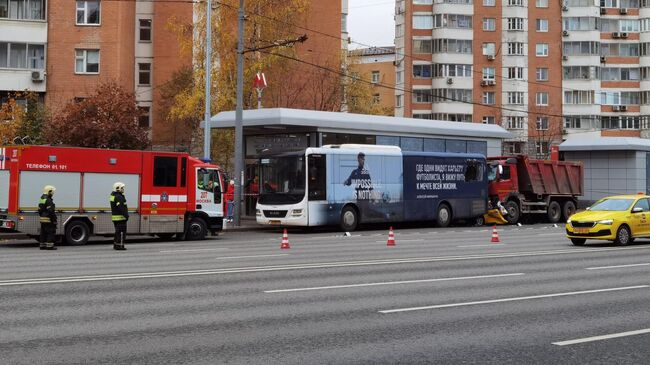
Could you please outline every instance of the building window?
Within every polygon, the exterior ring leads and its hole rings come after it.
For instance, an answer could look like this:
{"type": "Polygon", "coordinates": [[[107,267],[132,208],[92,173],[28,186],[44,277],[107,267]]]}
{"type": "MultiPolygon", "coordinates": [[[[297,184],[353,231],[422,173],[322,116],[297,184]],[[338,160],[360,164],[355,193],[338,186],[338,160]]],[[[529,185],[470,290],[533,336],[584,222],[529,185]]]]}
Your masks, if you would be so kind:
{"type": "Polygon", "coordinates": [[[144,128],[150,128],[150,107],[146,106],[139,106],[138,108],[140,112],[140,114],[138,118],[138,121],[139,127],[144,128]]]}
{"type": "Polygon", "coordinates": [[[523,0],[507,0],[507,5],[510,6],[523,6],[523,0]]]}
{"type": "Polygon", "coordinates": [[[507,18],[507,30],[514,31],[520,31],[524,30],[524,18],[507,18]]]}
{"type": "Polygon", "coordinates": [[[536,141],[535,144],[535,151],[538,157],[545,156],[548,154],[549,150],[549,142],[547,141],[536,141]]]}
{"type": "Polygon", "coordinates": [[[508,42],[507,45],[507,54],[510,55],[524,55],[524,43],[522,42],[508,42]]]}
{"type": "Polygon", "coordinates": [[[432,52],[432,40],[430,39],[428,40],[413,40],[413,51],[414,53],[418,53],[431,54],[432,52]]]}
{"type": "Polygon", "coordinates": [[[372,71],[371,76],[371,82],[376,84],[380,82],[380,72],[378,71],[372,71]]]}
{"type": "Polygon", "coordinates": [[[402,83],[403,81],[403,71],[397,71],[396,74],[396,82],[398,83],[402,83]]]}
{"type": "Polygon", "coordinates": [[[549,51],[548,44],[544,43],[539,43],[537,44],[536,45],[536,56],[541,57],[548,57],[549,53],[549,51]]]}
{"type": "Polygon", "coordinates": [[[494,105],[495,103],[495,92],[483,92],[482,100],[483,104],[488,105],[494,105]]]}
{"type": "Polygon", "coordinates": [[[45,16],[46,0],[0,0],[0,18],[14,19],[19,20],[44,20],[45,16]]]}
{"type": "Polygon", "coordinates": [[[495,124],[495,117],[493,116],[483,116],[482,121],[483,124],[495,124]]]}
{"type": "Polygon", "coordinates": [[[496,6],[496,0],[483,0],[483,6],[489,7],[493,7],[496,6]]]}
{"type": "Polygon", "coordinates": [[[536,80],[539,81],[548,81],[548,68],[536,68],[536,80]]]}
{"type": "Polygon", "coordinates": [[[537,117],[536,120],[536,129],[539,130],[548,130],[549,126],[549,121],[548,117],[537,117]]]}
{"type": "Polygon", "coordinates": [[[549,93],[547,92],[537,92],[536,95],[536,105],[539,106],[548,106],[549,93]]]}
{"type": "Polygon", "coordinates": [[[493,56],[496,55],[496,44],[494,43],[483,43],[482,49],[483,55],[489,55],[493,56]]]}
{"type": "Polygon", "coordinates": [[[507,92],[507,103],[510,104],[516,104],[520,105],[524,104],[524,93],[522,92],[507,92]]]}
{"type": "Polygon", "coordinates": [[[138,63],[138,85],[149,86],[151,83],[151,63],[138,63]]]}
{"type": "Polygon", "coordinates": [[[548,24],[548,19],[536,19],[536,31],[539,32],[548,32],[548,28],[549,22],[548,24]]]}
{"type": "Polygon", "coordinates": [[[429,5],[433,4],[433,0],[413,0],[413,4],[416,5],[429,5]]]}
{"type": "Polygon", "coordinates": [[[433,16],[429,15],[413,15],[412,23],[413,25],[413,29],[433,29],[433,16]]]}
{"type": "Polygon", "coordinates": [[[76,25],[100,25],[100,1],[96,0],[88,0],[86,1],[76,1],[76,25]]]}
{"type": "Polygon", "coordinates": [[[150,42],[151,40],[152,20],[150,19],[139,19],[139,41],[142,42],[150,42]]]}
{"type": "Polygon", "coordinates": [[[8,43],[0,42],[0,67],[4,68],[27,69],[31,69],[40,70],[44,69],[44,55],[45,49],[44,45],[19,43],[8,43]]]}
{"type": "Polygon", "coordinates": [[[403,105],[403,95],[396,95],[396,107],[402,107],[403,105]]]}
{"type": "Polygon", "coordinates": [[[75,57],[76,61],[75,66],[75,73],[82,74],[86,73],[89,74],[99,74],[99,65],[100,59],[99,50],[76,49],[75,52],[75,57]]]}
{"type": "Polygon", "coordinates": [[[482,29],[485,31],[495,31],[496,27],[496,19],[494,18],[483,18],[483,24],[482,29]]]}
{"type": "MultiPolygon", "coordinates": [[[[431,78],[432,76],[432,65],[413,65],[413,77],[420,78],[431,78]]],[[[401,83],[401,79],[397,81],[401,83]]]]}
{"type": "Polygon", "coordinates": [[[381,94],[376,93],[372,95],[373,99],[373,103],[375,104],[379,104],[381,102],[380,95],[381,94]]]}
{"type": "Polygon", "coordinates": [[[539,8],[548,8],[548,0],[536,0],[536,7],[539,8]]]}
{"type": "Polygon", "coordinates": [[[520,116],[508,116],[507,118],[506,116],[507,128],[510,129],[524,129],[524,117],[520,116]]]}
{"type": "Polygon", "coordinates": [[[495,68],[493,67],[485,67],[484,66],[482,76],[483,74],[483,80],[495,80],[495,68]]]}
{"type": "Polygon", "coordinates": [[[524,78],[524,68],[522,67],[508,67],[507,70],[508,75],[508,79],[513,80],[523,80],[524,78]]]}

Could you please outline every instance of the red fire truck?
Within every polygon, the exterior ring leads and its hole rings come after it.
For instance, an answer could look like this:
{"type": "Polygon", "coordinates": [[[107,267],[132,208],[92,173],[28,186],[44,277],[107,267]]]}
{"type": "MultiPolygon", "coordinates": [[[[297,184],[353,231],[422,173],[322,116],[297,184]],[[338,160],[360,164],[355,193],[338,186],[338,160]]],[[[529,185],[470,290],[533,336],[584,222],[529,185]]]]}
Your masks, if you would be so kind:
{"type": "Polygon", "coordinates": [[[36,236],[40,228],[37,206],[44,185],[53,185],[57,188],[54,197],[58,219],[57,234],[72,244],[85,244],[91,235],[110,236],[114,232],[109,201],[113,183],[120,181],[126,185],[125,194],[130,213],[127,230],[128,234],[156,235],[162,238],[170,238],[175,235],[190,240],[204,239],[209,231],[213,234],[222,229],[224,212],[222,200],[223,175],[217,166],[205,163],[184,153],[156,152],[41,146],[0,147],[0,227],[36,236]]]}

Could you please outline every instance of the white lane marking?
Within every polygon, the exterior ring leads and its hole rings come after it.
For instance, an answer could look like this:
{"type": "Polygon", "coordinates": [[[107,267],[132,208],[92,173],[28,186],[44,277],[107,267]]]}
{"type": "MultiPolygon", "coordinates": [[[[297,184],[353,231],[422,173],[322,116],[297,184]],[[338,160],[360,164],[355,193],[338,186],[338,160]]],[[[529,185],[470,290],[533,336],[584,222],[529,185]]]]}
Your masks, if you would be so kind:
{"type": "Polygon", "coordinates": [[[493,278],[524,275],[524,273],[512,273],[508,274],[501,274],[477,276],[442,278],[430,279],[414,280],[400,281],[384,282],[370,283],[354,284],[330,286],[312,287],[303,288],[285,289],[272,290],[264,291],[264,293],[275,293],[296,292],[303,291],[324,290],[348,288],[364,287],[388,285],[424,283],[430,282],[449,281],[459,280],[478,279],[493,278]]]}
{"type": "Polygon", "coordinates": [[[215,251],[230,250],[227,248],[207,248],[205,249],[191,249],[171,250],[163,250],[158,252],[163,253],[169,253],[188,252],[196,252],[211,251],[215,251]]]}
{"type": "Polygon", "coordinates": [[[472,245],[464,245],[456,246],[456,247],[460,248],[464,248],[483,247],[496,246],[500,246],[505,245],[502,243],[494,243],[490,244],[472,245]]]}
{"type": "Polygon", "coordinates": [[[216,258],[216,260],[238,259],[243,258],[250,258],[269,257],[287,256],[290,254],[270,254],[266,255],[258,255],[240,256],[220,257],[216,258]]]}
{"type": "MultiPolygon", "coordinates": [[[[424,241],[424,239],[400,239],[399,242],[415,242],[424,241]]],[[[377,243],[382,243],[387,241],[374,241],[377,243]]],[[[397,242],[397,239],[396,240],[397,242]]]]}
{"type": "Polygon", "coordinates": [[[177,271],[122,274],[110,274],[104,275],[46,278],[0,280],[0,286],[22,285],[31,284],[72,282],[89,281],[141,278],[167,277],[224,274],[296,270],[365,266],[422,263],[467,260],[490,259],[552,255],[565,253],[572,254],[590,252],[598,252],[648,249],[650,246],[635,246],[624,248],[576,249],[562,250],[491,254],[459,256],[426,257],[418,258],[390,259],[384,259],[361,261],[328,262],[309,264],[296,264],[276,266],[247,267],[218,269],[212,269],[177,271]]]}
{"type": "Polygon", "coordinates": [[[604,340],[623,337],[631,336],[650,333],[650,329],[643,329],[641,330],[629,331],[625,332],[617,333],[606,335],[596,336],[579,339],[563,341],[555,342],[551,343],[559,346],[564,346],[584,343],[604,340]]]}
{"type": "Polygon", "coordinates": [[[417,307],[393,309],[389,310],[380,310],[379,313],[386,314],[404,312],[423,310],[448,308],[457,307],[476,305],[508,302],[517,301],[536,299],[552,298],[555,297],[588,294],[635,289],[647,288],[650,285],[640,285],[638,286],[622,287],[590,290],[571,292],[557,293],[531,296],[507,298],[480,301],[455,303],[417,307]]]}
{"type": "Polygon", "coordinates": [[[640,263],[638,264],[632,264],[620,265],[610,266],[594,267],[584,268],[587,270],[598,270],[607,269],[622,268],[633,267],[642,266],[646,266],[650,265],[650,263],[640,263]]]}

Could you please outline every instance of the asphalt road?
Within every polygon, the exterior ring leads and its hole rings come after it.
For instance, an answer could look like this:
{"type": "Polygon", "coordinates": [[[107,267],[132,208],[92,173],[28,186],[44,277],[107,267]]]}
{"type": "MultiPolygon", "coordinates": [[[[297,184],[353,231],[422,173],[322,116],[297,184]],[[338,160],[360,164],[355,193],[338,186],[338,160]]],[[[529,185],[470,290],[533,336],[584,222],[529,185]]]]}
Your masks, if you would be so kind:
{"type": "Polygon", "coordinates": [[[145,239],[127,244],[128,251],[116,252],[105,241],[81,247],[62,246],[57,252],[39,251],[33,243],[15,242],[0,244],[0,363],[10,364],[648,364],[650,354],[650,240],[621,248],[603,242],[575,248],[564,236],[562,227],[539,225],[531,227],[499,227],[500,244],[490,243],[491,228],[458,227],[446,229],[419,227],[397,228],[395,247],[386,247],[386,230],[365,230],[344,238],[339,232],[289,232],[290,250],[280,250],[280,231],[231,232],[203,242],[163,242],[145,239]]]}

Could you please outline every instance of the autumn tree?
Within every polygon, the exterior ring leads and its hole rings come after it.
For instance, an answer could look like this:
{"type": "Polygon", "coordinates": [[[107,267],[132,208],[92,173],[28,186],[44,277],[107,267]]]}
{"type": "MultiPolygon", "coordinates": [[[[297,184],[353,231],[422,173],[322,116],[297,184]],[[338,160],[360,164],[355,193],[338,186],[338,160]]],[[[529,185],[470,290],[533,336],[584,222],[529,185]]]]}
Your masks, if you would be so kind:
{"type": "Polygon", "coordinates": [[[113,81],[99,85],[94,95],[80,102],[70,101],[57,116],[48,119],[44,133],[44,140],[52,144],[60,144],[83,147],[93,147],[123,149],[143,149],[149,146],[148,129],[140,126],[138,120],[142,112],[137,108],[134,94],[127,92],[113,81]]]}
{"type": "Polygon", "coordinates": [[[14,92],[8,99],[8,100],[0,105],[0,143],[4,145],[19,144],[41,144],[41,137],[42,127],[47,115],[47,110],[35,92],[14,92]],[[25,101],[21,104],[19,101],[25,101]]]}

